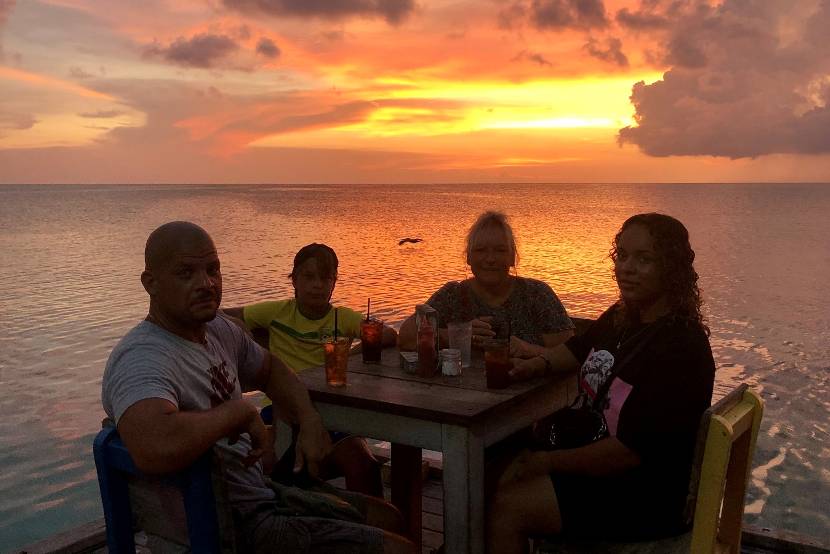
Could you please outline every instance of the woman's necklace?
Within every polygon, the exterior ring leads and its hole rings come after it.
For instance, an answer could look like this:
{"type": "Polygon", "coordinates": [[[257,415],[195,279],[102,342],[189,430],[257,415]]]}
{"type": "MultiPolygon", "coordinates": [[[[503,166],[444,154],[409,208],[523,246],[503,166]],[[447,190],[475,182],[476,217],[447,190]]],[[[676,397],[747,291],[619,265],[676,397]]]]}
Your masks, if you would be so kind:
{"type": "Polygon", "coordinates": [[[616,348],[618,352],[625,346],[632,343],[646,331],[651,325],[651,323],[648,324],[635,326],[626,325],[621,333],[617,342],[616,348]],[[637,329],[633,333],[632,329],[637,329]]]}

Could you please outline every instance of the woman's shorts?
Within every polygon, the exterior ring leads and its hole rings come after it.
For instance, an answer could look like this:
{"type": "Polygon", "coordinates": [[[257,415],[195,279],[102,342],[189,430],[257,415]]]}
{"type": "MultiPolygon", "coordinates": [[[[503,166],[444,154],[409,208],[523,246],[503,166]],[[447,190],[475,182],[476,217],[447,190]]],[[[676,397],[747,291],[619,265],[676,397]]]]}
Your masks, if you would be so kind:
{"type": "Polygon", "coordinates": [[[686,528],[682,521],[682,515],[685,499],[673,499],[643,490],[641,481],[618,476],[610,477],[594,477],[553,473],[550,477],[555,491],[562,520],[562,535],[569,538],[581,538],[636,541],[649,540],[676,535],[684,532],[686,528]]]}

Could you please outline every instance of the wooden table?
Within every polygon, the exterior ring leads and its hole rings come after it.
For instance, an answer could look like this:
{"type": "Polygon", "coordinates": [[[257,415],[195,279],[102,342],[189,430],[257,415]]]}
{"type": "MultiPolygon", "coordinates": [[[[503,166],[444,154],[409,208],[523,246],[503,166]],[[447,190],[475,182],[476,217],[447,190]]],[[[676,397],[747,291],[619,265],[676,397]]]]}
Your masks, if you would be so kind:
{"type": "Polygon", "coordinates": [[[328,429],[390,441],[392,445],[392,499],[408,519],[411,537],[419,543],[421,534],[420,457],[422,448],[443,452],[444,524],[445,547],[448,553],[484,553],[484,449],[567,403],[577,392],[573,375],[515,383],[503,390],[486,389],[483,368],[466,368],[462,377],[419,378],[401,370],[397,349],[384,349],[381,364],[363,364],[360,353],[349,358],[348,386],[344,387],[327,387],[323,368],[308,369],[299,374],[328,429]]]}

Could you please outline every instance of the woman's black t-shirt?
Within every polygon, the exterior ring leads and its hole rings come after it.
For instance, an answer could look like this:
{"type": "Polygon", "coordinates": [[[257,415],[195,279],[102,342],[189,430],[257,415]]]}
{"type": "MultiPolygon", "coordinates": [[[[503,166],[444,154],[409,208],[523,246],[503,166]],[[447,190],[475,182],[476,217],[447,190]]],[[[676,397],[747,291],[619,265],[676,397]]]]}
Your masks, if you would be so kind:
{"type": "MultiPolygon", "coordinates": [[[[583,335],[572,338],[565,344],[582,364],[579,375],[580,389],[590,401],[602,385],[613,373],[617,373],[600,405],[608,423],[609,433],[640,456],[643,463],[632,471],[602,479],[602,490],[591,490],[590,479],[578,479],[560,487],[558,483],[574,476],[555,477],[554,481],[565,528],[569,524],[568,503],[602,505],[618,518],[620,534],[634,537],[672,533],[681,527],[698,427],[702,414],[710,405],[713,387],[715,366],[707,336],[702,326],[672,319],[668,316],[657,322],[644,325],[615,325],[621,318],[616,305],[605,312],[583,335]],[[587,490],[572,486],[579,481],[587,490]]],[[[574,504],[574,513],[583,511],[574,504]]]]}

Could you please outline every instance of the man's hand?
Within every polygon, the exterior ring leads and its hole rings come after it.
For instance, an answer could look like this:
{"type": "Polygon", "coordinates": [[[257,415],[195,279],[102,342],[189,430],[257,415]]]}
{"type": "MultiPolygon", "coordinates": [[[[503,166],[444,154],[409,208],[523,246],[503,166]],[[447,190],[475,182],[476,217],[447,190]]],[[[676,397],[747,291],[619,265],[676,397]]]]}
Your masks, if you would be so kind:
{"type": "Polygon", "coordinates": [[[257,409],[249,402],[243,399],[239,399],[249,408],[249,418],[247,422],[228,436],[229,445],[237,442],[241,433],[247,432],[250,438],[251,444],[251,449],[243,459],[243,464],[247,467],[252,465],[264,457],[263,466],[267,461],[267,455],[269,451],[272,453],[271,460],[273,466],[274,452],[274,442],[273,433],[269,432],[261,418],[257,409]]]}
{"type": "MultiPolygon", "coordinates": [[[[273,434],[269,432],[256,409],[255,410],[255,415],[251,420],[246,430],[250,436],[251,442],[251,450],[243,460],[244,465],[248,467],[252,465],[257,461],[266,457],[269,450],[272,455],[270,458],[273,467],[274,449],[273,434]]],[[[267,461],[263,460],[263,467],[267,461]]],[[[265,467],[264,471],[267,475],[271,471],[265,472],[265,467]]]]}
{"type": "Polygon", "coordinates": [[[314,477],[318,476],[320,463],[331,452],[331,443],[329,433],[323,426],[319,416],[315,414],[314,417],[310,417],[300,423],[300,428],[296,446],[296,456],[293,471],[298,474],[305,465],[309,474],[314,477]]]}
{"type": "Polygon", "coordinates": [[[516,456],[501,476],[499,480],[499,485],[504,485],[521,480],[525,480],[550,473],[551,467],[549,452],[533,452],[526,449],[521,451],[517,457],[516,456]]]}

